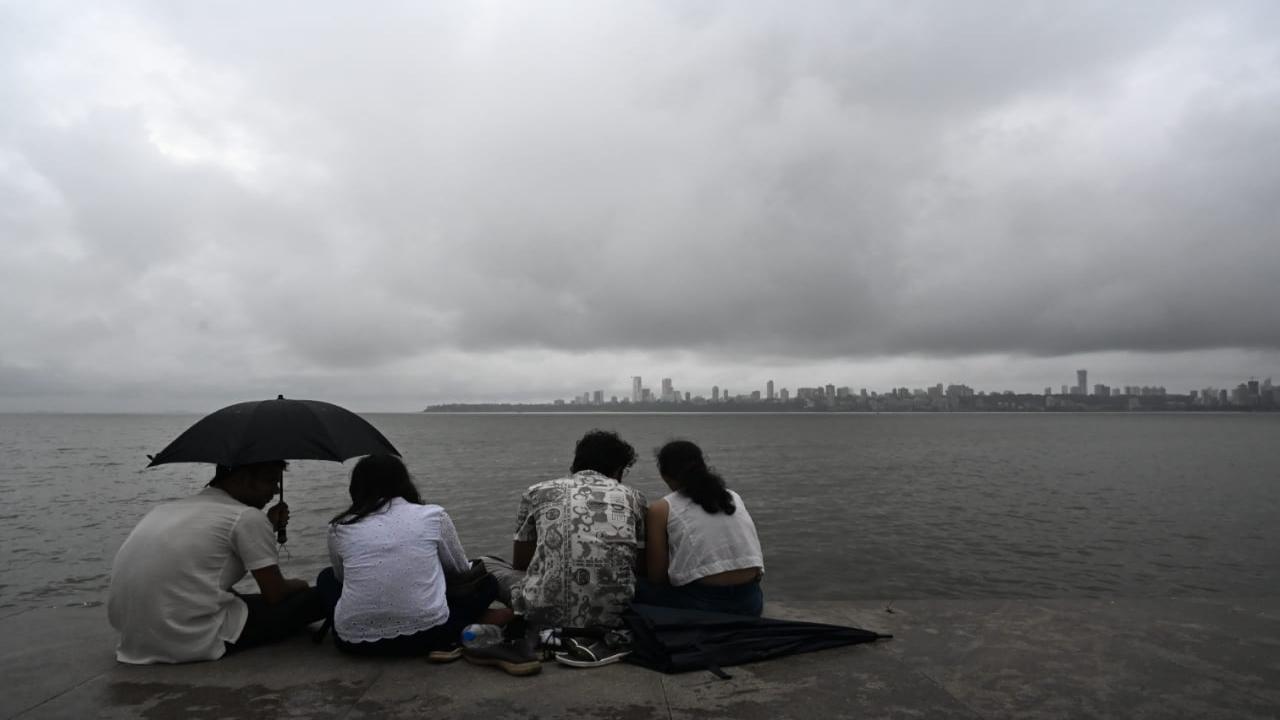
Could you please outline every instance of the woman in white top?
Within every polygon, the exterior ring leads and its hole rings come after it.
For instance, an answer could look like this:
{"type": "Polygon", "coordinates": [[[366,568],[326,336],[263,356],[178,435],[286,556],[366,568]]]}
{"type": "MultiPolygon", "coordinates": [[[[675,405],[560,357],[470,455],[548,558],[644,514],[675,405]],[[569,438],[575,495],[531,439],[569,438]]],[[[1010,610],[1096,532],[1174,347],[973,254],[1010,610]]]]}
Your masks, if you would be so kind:
{"type": "Polygon", "coordinates": [[[658,468],[664,482],[674,491],[650,505],[647,512],[646,541],[647,580],[637,584],[636,602],[648,604],[759,616],[764,608],[760,583],[764,568],[760,545],[754,524],[740,496],[726,487],[723,479],[708,466],[699,447],[692,442],[677,440],[666,444],[657,453],[658,468]]]}
{"type": "Polygon", "coordinates": [[[467,573],[470,566],[449,515],[438,505],[424,504],[401,459],[391,455],[370,455],[360,460],[353,469],[350,484],[351,506],[332,520],[328,540],[332,568],[322,572],[316,586],[334,607],[332,618],[336,645],[343,651],[368,655],[416,655],[443,652],[452,659],[462,629],[472,622],[501,619],[487,616],[489,604],[497,597],[498,584],[490,574],[483,577],[466,593],[456,597],[446,595],[446,575],[467,573]]]}

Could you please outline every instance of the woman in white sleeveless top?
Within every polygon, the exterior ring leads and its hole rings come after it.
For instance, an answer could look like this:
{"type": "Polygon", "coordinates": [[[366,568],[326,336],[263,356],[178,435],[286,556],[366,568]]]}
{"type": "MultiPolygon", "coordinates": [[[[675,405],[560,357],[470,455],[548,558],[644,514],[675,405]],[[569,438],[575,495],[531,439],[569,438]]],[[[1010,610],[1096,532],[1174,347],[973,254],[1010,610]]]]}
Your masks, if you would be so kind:
{"type": "Polygon", "coordinates": [[[726,487],[723,479],[708,466],[700,448],[692,442],[679,440],[665,444],[657,454],[659,473],[672,492],[648,507],[646,548],[647,576],[637,585],[636,602],[647,604],[759,616],[764,608],[760,582],[764,569],[762,552],[754,524],[740,496],[726,487]]]}

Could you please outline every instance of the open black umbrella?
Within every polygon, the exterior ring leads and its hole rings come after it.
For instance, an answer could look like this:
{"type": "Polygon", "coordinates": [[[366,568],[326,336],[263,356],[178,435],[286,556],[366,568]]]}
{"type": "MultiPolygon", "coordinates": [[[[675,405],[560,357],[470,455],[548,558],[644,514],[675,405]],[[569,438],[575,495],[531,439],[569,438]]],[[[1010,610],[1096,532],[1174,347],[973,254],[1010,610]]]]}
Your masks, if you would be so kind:
{"type": "Polygon", "coordinates": [[[286,399],[281,396],[274,400],[243,402],[217,410],[198,421],[156,455],[150,457],[149,467],[167,463],[198,462],[232,466],[279,460],[314,459],[342,462],[352,457],[376,453],[400,454],[395,447],[374,427],[358,415],[337,405],[321,401],[286,399]]]}

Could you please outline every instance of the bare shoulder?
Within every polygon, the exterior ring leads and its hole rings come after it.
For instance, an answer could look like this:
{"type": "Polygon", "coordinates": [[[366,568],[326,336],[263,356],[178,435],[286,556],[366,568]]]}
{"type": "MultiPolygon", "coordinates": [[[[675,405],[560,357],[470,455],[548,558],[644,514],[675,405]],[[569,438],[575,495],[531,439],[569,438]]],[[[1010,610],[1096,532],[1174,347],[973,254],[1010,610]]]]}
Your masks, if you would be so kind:
{"type": "Polygon", "coordinates": [[[666,517],[669,512],[669,503],[664,499],[659,499],[649,504],[647,512],[650,517],[666,517]]]}

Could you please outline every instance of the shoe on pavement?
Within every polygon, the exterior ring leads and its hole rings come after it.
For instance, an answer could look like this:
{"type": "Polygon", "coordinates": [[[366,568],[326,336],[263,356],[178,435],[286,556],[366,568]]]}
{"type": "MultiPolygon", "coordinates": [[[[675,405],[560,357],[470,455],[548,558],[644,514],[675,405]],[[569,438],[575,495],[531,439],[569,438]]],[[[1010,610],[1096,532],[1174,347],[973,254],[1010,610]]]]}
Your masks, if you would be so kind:
{"type": "Polygon", "coordinates": [[[541,671],[541,663],[536,655],[527,649],[526,643],[522,642],[505,642],[482,648],[464,648],[461,655],[469,662],[479,665],[496,666],[513,676],[525,676],[535,674],[541,671]]]}
{"type": "Polygon", "coordinates": [[[438,663],[447,663],[455,661],[461,658],[463,654],[463,648],[459,645],[455,645],[447,649],[434,650],[429,653],[427,658],[429,662],[438,663]]]}
{"type": "Polygon", "coordinates": [[[566,650],[555,653],[555,660],[563,665],[579,668],[589,668],[598,667],[618,662],[630,654],[630,648],[623,646],[612,645],[602,640],[592,640],[585,638],[565,638],[561,640],[566,650]]]}

